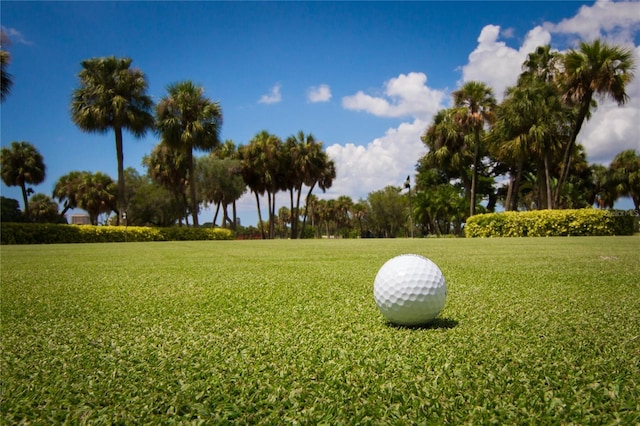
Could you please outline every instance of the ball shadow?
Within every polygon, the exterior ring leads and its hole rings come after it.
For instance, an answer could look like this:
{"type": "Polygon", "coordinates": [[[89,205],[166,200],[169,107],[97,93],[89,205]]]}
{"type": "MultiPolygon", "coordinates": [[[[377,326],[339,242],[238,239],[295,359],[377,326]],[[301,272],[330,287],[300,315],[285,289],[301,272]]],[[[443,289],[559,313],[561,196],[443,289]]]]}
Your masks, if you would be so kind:
{"type": "Polygon", "coordinates": [[[426,330],[431,329],[451,329],[456,327],[459,323],[458,321],[450,318],[442,318],[438,317],[428,323],[424,324],[408,326],[409,325],[397,325],[387,321],[387,325],[393,328],[404,329],[426,330]]]}

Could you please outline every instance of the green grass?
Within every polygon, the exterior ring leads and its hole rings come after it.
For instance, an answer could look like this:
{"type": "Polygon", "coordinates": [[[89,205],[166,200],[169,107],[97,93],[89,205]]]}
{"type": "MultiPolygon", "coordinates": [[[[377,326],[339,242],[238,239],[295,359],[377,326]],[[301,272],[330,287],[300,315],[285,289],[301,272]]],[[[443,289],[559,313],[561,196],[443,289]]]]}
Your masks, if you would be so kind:
{"type": "Polygon", "coordinates": [[[130,243],[1,247],[0,423],[132,423],[351,424],[638,424],[640,413],[640,236],[580,238],[273,241],[130,243]],[[448,281],[448,301],[439,319],[427,328],[402,328],[388,325],[376,309],[372,290],[375,273],[389,257],[408,252],[426,255],[439,265],[448,281]]]}

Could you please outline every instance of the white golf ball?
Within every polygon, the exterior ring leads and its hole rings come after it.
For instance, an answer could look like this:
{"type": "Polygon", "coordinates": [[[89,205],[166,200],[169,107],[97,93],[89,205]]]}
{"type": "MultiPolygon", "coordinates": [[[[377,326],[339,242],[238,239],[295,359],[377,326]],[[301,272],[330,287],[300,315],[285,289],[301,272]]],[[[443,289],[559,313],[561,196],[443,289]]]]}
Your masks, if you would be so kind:
{"type": "Polygon", "coordinates": [[[408,326],[425,324],[433,320],[441,311],[445,304],[447,289],[444,277],[438,266],[430,260],[422,256],[414,254],[404,254],[388,260],[379,270],[374,280],[374,298],[381,313],[391,323],[408,326]]]}

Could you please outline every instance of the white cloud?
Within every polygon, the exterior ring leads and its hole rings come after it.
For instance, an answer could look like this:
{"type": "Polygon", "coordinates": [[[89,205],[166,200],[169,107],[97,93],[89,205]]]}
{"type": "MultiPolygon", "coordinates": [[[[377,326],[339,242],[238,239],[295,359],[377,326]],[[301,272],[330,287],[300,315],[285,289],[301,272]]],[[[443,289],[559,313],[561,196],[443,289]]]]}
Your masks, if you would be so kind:
{"type": "Polygon", "coordinates": [[[365,146],[358,146],[350,143],[345,145],[335,144],[327,147],[326,152],[336,165],[337,176],[326,195],[318,194],[319,197],[332,198],[346,194],[356,201],[361,198],[367,199],[368,193],[382,189],[388,185],[401,186],[407,175],[414,176],[416,163],[426,152],[426,148],[420,138],[428,125],[428,121],[416,118],[413,122],[400,124],[398,128],[392,128],[387,130],[384,136],[377,138],[365,146]]]}
{"type": "Polygon", "coordinates": [[[13,28],[9,27],[2,26],[1,29],[4,34],[9,38],[10,42],[15,43],[27,45],[33,45],[33,41],[27,40],[25,36],[19,31],[13,28]]]}
{"type": "MultiPolygon", "coordinates": [[[[589,161],[607,164],[611,162],[615,155],[624,150],[631,149],[640,150],[640,137],[638,123],[640,123],[640,80],[637,75],[627,87],[627,93],[629,97],[629,102],[623,106],[619,106],[613,101],[609,99],[602,100],[598,99],[598,108],[589,120],[585,122],[578,138],[578,142],[585,146],[589,161]]],[[[640,45],[634,49],[635,64],[640,64],[640,45]]]]}
{"type": "MultiPolygon", "coordinates": [[[[416,163],[427,151],[419,138],[429,125],[434,114],[444,107],[446,91],[428,88],[426,74],[419,72],[410,72],[388,80],[384,85],[380,96],[359,91],[342,99],[342,106],[346,109],[366,112],[381,117],[408,118],[394,128],[389,128],[385,134],[362,146],[350,143],[329,145],[325,151],[336,164],[337,176],[327,194],[315,191],[320,198],[335,198],[341,195],[348,195],[355,201],[389,185],[400,186],[408,174],[414,176],[416,163]]],[[[459,84],[472,80],[483,81],[492,87],[497,98],[501,100],[506,87],[515,84],[527,55],[541,45],[550,44],[554,35],[574,34],[587,41],[602,35],[610,43],[629,43],[637,33],[639,24],[638,3],[599,1],[592,6],[583,6],[575,16],[556,24],[546,23],[529,31],[520,47],[510,48],[502,39],[514,37],[510,28],[503,30],[497,25],[485,25],[478,38],[478,45],[470,54],[467,64],[461,67],[462,78],[459,84]]],[[[587,149],[588,161],[608,164],[616,154],[626,149],[640,149],[640,136],[637,125],[640,121],[640,74],[626,87],[631,101],[622,107],[609,100],[599,100],[598,108],[589,121],[585,123],[577,141],[587,149]]],[[[241,199],[242,206],[255,215],[255,196],[247,192],[241,199]]],[[[637,67],[640,68],[640,47],[636,46],[634,52],[637,67]]],[[[275,93],[279,94],[279,85],[275,93]]]]}
{"type": "Polygon", "coordinates": [[[384,97],[376,97],[366,94],[362,91],[358,91],[355,95],[347,96],[342,99],[342,106],[346,109],[369,112],[377,116],[386,117],[429,117],[442,108],[442,104],[446,92],[429,88],[426,84],[428,78],[424,73],[416,72],[410,72],[391,79],[386,82],[384,88],[384,97]]]}
{"type": "Polygon", "coordinates": [[[319,86],[314,86],[309,88],[307,93],[307,97],[308,101],[313,103],[320,102],[326,102],[330,100],[332,96],[330,88],[327,84],[322,84],[319,86]]]}
{"type": "Polygon", "coordinates": [[[591,41],[595,39],[605,37],[610,41],[618,43],[630,43],[633,39],[633,32],[640,29],[640,5],[636,2],[625,1],[617,2],[606,0],[599,0],[592,6],[582,6],[576,16],[565,19],[556,24],[546,22],[544,27],[553,33],[576,34],[586,41],[591,41]]]}
{"type": "Polygon", "coordinates": [[[258,102],[258,103],[271,104],[280,102],[282,99],[281,93],[280,92],[281,88],[281,84],[280,83],[276,83],[268,94],[262,95],[258,102]]]}
{"type": "Polygon", "coordinates": [[[469,62],[462,67],[462,82],[473,81],[482,81],[492,88],[497,99],[501,100],[507,87],[516,83],[518,77],[521,72],[522,65],[528,54],[535,50],[537,46],[549,44],[551,37],[548,31],[538,26],[529,31],[521,47],[517,49],[507,46],[505,42],[499,40],[500,34],[500,27],[495,25],[487,25],[482,30],[478,38],[478,46],[469,56],[469,62]]]}

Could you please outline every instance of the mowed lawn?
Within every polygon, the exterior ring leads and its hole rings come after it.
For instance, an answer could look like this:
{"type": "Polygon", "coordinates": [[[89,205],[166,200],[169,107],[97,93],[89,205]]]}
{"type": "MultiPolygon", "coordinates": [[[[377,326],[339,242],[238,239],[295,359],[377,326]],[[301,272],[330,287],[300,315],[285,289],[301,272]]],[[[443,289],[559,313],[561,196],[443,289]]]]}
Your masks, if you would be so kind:
{"type": "Polygon", "coordinates": [[[368,424],[637,424],[640,420],[640,237],[482,239],[246,241],[90,244],[0,247],[1,272],[0,423],[111,423],[368,424]],[[402,253],[419,253],[438,263],[448,282],[448,301],[438,320],[427,328],[404,328],[388,325],[378,311],[373,298],[373,279],[385,260],[402,253]]]}

